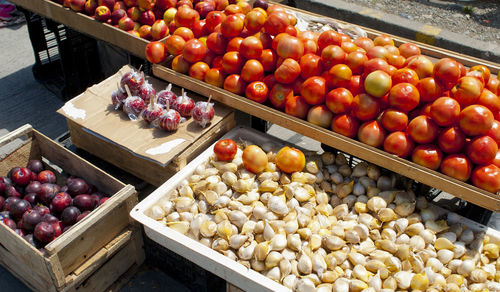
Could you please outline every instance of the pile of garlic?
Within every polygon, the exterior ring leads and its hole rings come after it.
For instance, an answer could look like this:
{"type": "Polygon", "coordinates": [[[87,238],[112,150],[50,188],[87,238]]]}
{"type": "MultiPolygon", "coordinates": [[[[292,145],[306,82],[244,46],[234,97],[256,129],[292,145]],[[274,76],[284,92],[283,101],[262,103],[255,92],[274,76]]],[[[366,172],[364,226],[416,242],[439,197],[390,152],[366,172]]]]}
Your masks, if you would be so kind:
{"type": "Polygon", "coordinates": [[[215,161],[215,156],[197,168],[192,175],[150,209],[148,215],[169,227],[206,245],[245,266],[261,273],[295,291],[389,291],[402,290],[425,291],[500,291],[500,271],[499,244],[483,232],[475,232],[460,223],[460,217],[453,213],[445,213],[411,191],[395,189],[396,174],[383,175],[377,166],[362,162],[351,168],[343,154],[308,155],[305,170],[290,175],[280,172],[273,161],[277,148],[263,147],[268,154],[269,162],[265,172],[254,174],[243,168],[241,148],[232,162],[215,161]]]}

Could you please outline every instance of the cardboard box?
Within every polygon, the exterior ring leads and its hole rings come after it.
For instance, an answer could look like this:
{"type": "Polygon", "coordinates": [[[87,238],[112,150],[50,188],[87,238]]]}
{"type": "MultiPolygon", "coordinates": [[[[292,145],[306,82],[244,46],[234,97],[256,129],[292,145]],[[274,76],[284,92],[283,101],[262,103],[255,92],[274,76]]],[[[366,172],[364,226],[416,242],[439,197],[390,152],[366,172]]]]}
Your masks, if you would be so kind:
{"type": "MultiPolygon", "coordinates": [[[[204,128],[200,127],[192,118],[181,124],[176,132],[169,132],[151,126],[144,121],[131,121],[125,113],[119,110],[115,110],[111,100],[111,93],[117,89],[121,76],[133,68],[129,66],[125,66],[115,74],[102,82],[87,89],[87,91],[66,103],[58,112],[67,118],[73,144],[117,166],[154,185],[159,186],[169,177],[178,171],[214,141],[234,126],[234,113],[230,108],[216,103],[215,108],[215,115],[211,123],[204,128]]],[[[146,78],[158,92],[166,87],[167,83],[154,78],[146,78]]],[[[206,100],[206,97],[190,93],[188,95],[197,101],[206,100]]],[[[180,95],[180,88],[173,88],[175,93],[180,95]]]]}

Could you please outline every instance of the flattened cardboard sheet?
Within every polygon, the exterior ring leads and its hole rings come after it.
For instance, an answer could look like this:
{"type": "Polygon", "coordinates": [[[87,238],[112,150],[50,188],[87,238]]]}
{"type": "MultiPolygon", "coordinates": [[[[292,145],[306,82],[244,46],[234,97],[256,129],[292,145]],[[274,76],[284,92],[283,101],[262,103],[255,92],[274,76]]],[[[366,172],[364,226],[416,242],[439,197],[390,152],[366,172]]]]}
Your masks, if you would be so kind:
{"type": "MultiPolygon", "coordinates": [[[[127,65],[120,69],[117,73],[100,83],[88,88],[85,92],[69,101],[61,108],[57,112],[82,126],[84,130],[95,135],[97,139],[102,139],[126,149],[136,156],[150,160],[160,165],[165,166],[177,155],[187,148],[201,136],[224,118],[231,113],[231,109],[215,102],[215,115],[211,123],[204,128],[200,126],[191,118],[181,124],[176,132],[168,132],[151,126],[143,120],[131,121],[123,111],[114,109],[111,99],[112,92],[117,89],[121,76],[134,68],[127,65]]],[[[158,92],[166,88],[168,84],[155,78],[146,76],[146,80],[150,82],[158,92]]],[[[188,91],[188,95],[196,101],[206,101],[207,98],[188,91]]],[[[173,90],[177,95],[181,95],[181,89],[173,85],[173,90]]]]}

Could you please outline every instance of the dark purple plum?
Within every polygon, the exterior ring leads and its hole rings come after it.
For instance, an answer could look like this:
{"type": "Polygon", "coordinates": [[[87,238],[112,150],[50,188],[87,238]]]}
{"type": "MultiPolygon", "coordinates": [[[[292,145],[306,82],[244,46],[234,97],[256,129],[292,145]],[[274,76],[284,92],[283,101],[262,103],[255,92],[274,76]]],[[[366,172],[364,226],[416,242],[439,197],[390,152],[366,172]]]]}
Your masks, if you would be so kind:
{"type": "Polygon", "coordinates": [[[28,201],[24,200],[19,200],[11,204],[10,211],[10,216],[15,219],[21,219],[21,218],[25,212],[31,209],[31,205],[28,201]]]}
{"type": "Polygon", "coordinates": [[[11,172],[11,176],[10,176],[14,184],[21,186],[25,186],[29,184],[31,181],[32,176],[31,172],[28,168],[24,167],[19,167],[21,168],[17,168],[11,172]]]}
{"type": "Polygon", "coordinates": [[[62,222],[63,221],[59,221],[52,224],[52,225],[55,231],[55,237],[57,237],[61,235],[63,231],[64,225],[62,222]]]}
{"type": "Polygon", "coordinates": [[[60,190],[59,186],[50,183],[46,183],[41,185],[41,189],[40,190],[37,194],[37,200],[47,205],[49,205],[55,196],[60,190]]]}
{"type": "Polygon", "coordinates": [[[33,237],[35,236],[31,233],[29,234],[28,234],[24,236],[23,235],[23,239],[27,241],[27,242],[33,246],[39,248],[37,247],[41,244],[33,237]]]}
{"type": "Polygon", "coordinates": [[[16,197],[9,197],[7,198],[6,199],[4,203],[3,210],[4,211],[10,211],[10,209],[13,203],[15,203],[17,201],[21,200],[20,198],[16,197]]]}
{"type": "Polygon", "coordinates": [[[62,186],[60,190],[62,192],[67,192],[68,191],[68,187],[65,185],[66,186],[62,186]]]}
{"type": "Polygon", "coordinates": [[[256,0],[253,4],[253,8],[261,8],[265,10],[267,10],[268,6],[268,5],[267,1],[263,0],[256,0]]]}
{"type": "Polygon", "coordinates": [[[5,202],[5,198],[2,196],[0,196],[0,210],[4,209],[3,208],[3,206],[5,202]]]}
{"type": "Polygon", "coordinates": [[[33,207],[33,210],[35,210],[40,213],[41,216],[43,216],[50,213],[50,211],[48,207],[41,205],[37,205],[33,207]]]}
{"type": "Polygon", "coordinates": [[[74,178],[70,180],[67,185],[68,187],[68,192],[72,197],[82,194],[86,194],[88,190],[88,186],[86,182],[82,179],[78,178],[74,178]]]}
{"type": "Polygon", "coordinates": [[[78,216],[77,221],[78,222],[82,220],[84,218],[89,214],[90,214],[90,211],[87,211],[83,212],[78,216]]]}
{"type": "Polygon", "coordinates": [[[17,221],[16,226],[18,229],[22,229],[23,227],[23,222],[22,217],[21,219],[17,221]]]}
{"type": "Polygon", "coordinates": [[[41,183],[52,183],[52,184],[56,183],[56,177],[54,173],[52,171],[48,170],[43,170],[45,171],[41,171],[38,175],[38,181],[41,183]]]}
{"type": "Polygon", "coordinates": [[[51,206],[53,211],[57,213],[61,212],[66,208],[70,206],[72,202],[72,200],[71,196],[67,193],[63,192],[60,192],[56,194],[56,196],[52,199],[51,206]]]}
{"type": "Polygon", "coordinates": [[[66,231],[72,227],[73,226],[64,226],[63,231],[62,229],[62,233],[66,232],[66,231]]]}
{"type": "Polygon", "coordinates": [[[6,218],[2,220],[3,223],[13,230],[17,229],[16,228],[16,224],[15,221],[9,218],[6,218]]]}
{"type": "Polygon", "coordinates": [[[80,211],[77,207],[73,206],[68,206],[70,207],[65,208],[62,213],[61,216],[61,220],[63,224],[67,226],[75,224],[77,221],[78,216],[82,213],[80,211]]]}
{"type": "Polygon", "coordinates": [[[27,193],[38,193],[40,191],[42,184],[38,181],[31,181],[26,187],[24,191],[27,193]]]}
{"type": "Polygon", "coordinates": [[[73,198],[73,205],[82,211],[88,211],[93,210],[96,205],[95,206],[95,202],[90,195],[84,194],[80,194],[82,195],[78,195],[73,198]]]}
{"type": "Polygon", "coordinates": [[[55,231],[52,225],[46,222],[39,222],[41,223],[37,224],[34,230],[34,237],[38,240],[44,243],[47,243],[51,241],[55,238],[55,231]]]}
{"type": "Polygon", "coordinates": [[[59,222],[59,219],[55,216],[51,214],[44,214],[46,215],[42,216],[42,222],[46,222],[50,224],[53,224],[59,222]]]}
{"type": "Polygon", "coordinates": [[[10,185],[6,187],[5,192],[5,196],[8,197],[14,197],[21,198],[22,196],[21,194],[15,186],[11,185],[10,185]]]}
{"type": "Polygon", "coordinates": [[[41,222],[42,221],[42,217],[40,213],[38,211],[34,210],[30,210],[26,212],[25,212],[22,218],[23,226],[23,228],[27,231],[32,232],[37,224],[41,222]]]}
{"type": "Polygon", "coordinates": [[[24,197],[23,199],[29,202],[32,206],[36,205],[37,201],[37,194],[35,193],[27,193],[24,197]]]}
{"type": "Polygon", "coordinates": [[[33,172],[38,174],[39,173],[44,169],[43,163],[39,160],[30,160],[27,165],[27,168],[31,170],[33,172]]]}
{"type": "Polygon", "coordinates": [[[91,194],[97,192],[97,188],[93,185],[92,184],[88,184],[88,189],[86,193],[89,194],[91,194]]]}
{"type": "Polygon", "coordinates": [[[11,181],[13,181],[12,178],[12,174],[20,169],[22,167],[14,167],[12,168],[11,168],[7,175],[11,181]]]}
{"type": "Polygon", "coordinates": [[[8,184],[5,180],[5,178],[4,177],[0,177],[0,195],[3,195],[5,191],[6,187],[8,184]]]}
{"type": "Polygon", "coordinates": [[[27,234],[26,233],[23,229],[18,229],[20,228],[14,230],[19,236],[23,237],[27,234]]]}

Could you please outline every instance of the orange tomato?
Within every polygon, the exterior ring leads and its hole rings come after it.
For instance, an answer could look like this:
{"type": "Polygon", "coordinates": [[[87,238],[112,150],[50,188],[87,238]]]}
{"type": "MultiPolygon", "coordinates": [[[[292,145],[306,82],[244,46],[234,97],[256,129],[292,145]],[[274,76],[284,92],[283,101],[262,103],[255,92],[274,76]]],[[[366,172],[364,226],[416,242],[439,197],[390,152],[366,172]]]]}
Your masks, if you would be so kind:
{"type": "Polygon", "coordinates": [[[291,148],[286,146],[280,149],[275,158],[276,166],[284,172],[289,173],[298,172],[302,171],[305,165],[305,156],[302,151],[295,148],[291,148]]]}

